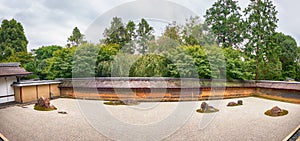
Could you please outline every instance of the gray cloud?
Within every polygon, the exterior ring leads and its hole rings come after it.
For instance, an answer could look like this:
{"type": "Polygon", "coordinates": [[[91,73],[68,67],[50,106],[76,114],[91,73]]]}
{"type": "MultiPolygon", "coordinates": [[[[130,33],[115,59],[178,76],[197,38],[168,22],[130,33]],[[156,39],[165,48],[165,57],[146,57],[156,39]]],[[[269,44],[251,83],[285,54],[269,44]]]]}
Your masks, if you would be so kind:
{"type": "MultiPolygon", "coordinates": [[[[88,28],[98,17],[111,9],[126,3],[134,1],[135,0],[22,0],[24,1],[16,0],[2,0],[0,4],[0,20],[14,18],[20,22],[21,22],[24,27],[26,35],[29,41],[28,50],[42,46],[55,44],[65,46],[67,39],[72,33],[72,29],[76,26],[84,33],[88,28]]],[[[300,5],[300,1],[296,0],[288,0],[286,1],[278,0],[273,1],[277,8],[279,21],[277,31],[290,35],[296,39],[299,46],[300,43],[300,29],[299,31],[300,20],[298,14],[300,10],[297,5],[300,5]]],[[[198,15],[203,19],[206,9],[210,7],[216,0],[212,1],[202,0],[167,0],[176,3],[189,9],[198,15]]],[[[134,12],[139,9],[143,8],[147,8],[147,5],[142,5],[139,7],[134,7],[124,15],[134,12]]],[[[248,0],[240,0],[239,3],[242,8],[245,8],[249,2],[248,0]]],[[[138,0],[142,2],[146,0],[138,0]]],[[[108,23],[111,21],[106,21],[104,22],[108,23]]]]}

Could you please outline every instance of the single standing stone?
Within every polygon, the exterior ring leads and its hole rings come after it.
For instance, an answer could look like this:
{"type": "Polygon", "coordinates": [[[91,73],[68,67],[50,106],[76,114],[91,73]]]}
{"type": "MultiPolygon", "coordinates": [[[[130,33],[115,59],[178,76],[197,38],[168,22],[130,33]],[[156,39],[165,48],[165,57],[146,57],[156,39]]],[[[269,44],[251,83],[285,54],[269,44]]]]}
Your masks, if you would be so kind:
{"type": "Polygon", "coordinates": [[[270,114],[273,115],[278,115],[281,111],[282,113],[282,109],[277,106],[273,107],[270,111],[270,114]]]}
{"type": "Polygon", "coordinates": [[[37,105],[41,107],[44,107],[45,105],[45,98],[44,97],[40,97],[37,101],[37,105]]]}
{"type": "Polygon", "coordinates": [[[208,104],[206,102],[202,102],[201,107],[202,111],[206,111],[208,108],[208,104]]]}
{"type": "Polygon", "coordinates": [[[50,100],[47,98],[45,98],[45,106],[46,108],[50,108],[50,100]]]}
{"type": "Polygon", "coordinates": [[[243,101],[242,100],[238,100],[237,103],[239,105],[243,105],[243,101]]]}

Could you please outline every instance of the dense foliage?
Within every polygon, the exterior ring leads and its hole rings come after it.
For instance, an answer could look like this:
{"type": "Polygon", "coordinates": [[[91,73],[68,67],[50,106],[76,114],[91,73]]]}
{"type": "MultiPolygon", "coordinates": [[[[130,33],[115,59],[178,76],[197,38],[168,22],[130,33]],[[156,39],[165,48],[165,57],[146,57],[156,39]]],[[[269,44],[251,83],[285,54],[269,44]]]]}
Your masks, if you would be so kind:
{"type": "Polygon", "coordinates": [[[23,27],[21,24],[14,19],[10,20],[3,19],[0,29],[0,61],[12,61],[6,59],[10,57],[11,56],[16,56],[15,53],[24,52],[28,53],[27,52],[27,46],[28,42],[25,35],[23,27]]]}
{"type": "Polygon", "coordinates": [[[118,17],[114,17],[111,22],[110,26],[106,28],[103,34],[104,38],[99,40],[99,44],[94,44],[84,41],[84,36],[76,26],[67,40],[68,44],[64,47],[54,45],[50,46],[43,46],[27,54],[27,46],[28,42],[25,36],[24,30],[21,24],[15,20],[3,20],[0,29],[0,62],[20,62],[25,69],[35,73],[30,78],[48,79],[78,77],[180,77],[214,79],[225,79],[251,80],[256,79],[277,80],[294,79],[300,81],[300,48],[293,37],[276,31],[278,21],[276,8],[270,0],[252,0],[247,7],[242,11],[238,4],[238,1],[232,0],[217,0],[206,12],[205,21],[201,21],[199,17],[188,17],[185,24],[179,25],[175,21],[167,25],[161,36],[154,36],[154,28],[150,25],[146,19],[142,19],[136,23],[132,21],[125,23],[118,17]]]}
{"type": "Polygon", "coordinates": [[[238,6],[237,1],[231,0],[219,0],[215,3],[214,3],[212,7],[206,11],[206,13],[205,18],[206,18],[205,22],[210,26],[212,31],[216,36],[216,40],[219,45],[225,47],[234,47],[238,45],[242,42],[242,38],[241,34],[243,30],[242,20],[242,16],[240,13],[241,8],[238,6]]]}
{"type": "Polygon", "coordinates": [[[277,24],[278,20],[276,16],[278,12],[276,11],[275,7],[270,0],[252,0],[248,6],[244,11],[247,18],[245,22],[245,26],[246,26],[244,34],[247,41],[245,51],[248,55],[253,57],[256,61],[256,66],[255,79],[274,79],[274,77],[278,79],[278,76],[274,76],[272,75],[280,74],[281,66],[280,62],[277,55],[276,51],[278,51],[277,46],[272,43],[271,39],[273,34],[275,34],[275,29],[277,28],[277,24]]]}

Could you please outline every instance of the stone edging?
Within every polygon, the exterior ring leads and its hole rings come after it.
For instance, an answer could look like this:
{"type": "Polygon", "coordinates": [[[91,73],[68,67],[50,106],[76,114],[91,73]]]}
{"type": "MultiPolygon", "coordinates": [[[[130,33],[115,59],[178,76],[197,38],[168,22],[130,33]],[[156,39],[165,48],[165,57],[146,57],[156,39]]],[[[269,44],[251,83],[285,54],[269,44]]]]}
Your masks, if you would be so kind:
{"type": "Polygon", "coordinates": [[[287,141],[300,129],[300,125],[298,125],[289,135],[282,140],[283,141],[287,141]]]}
{"type": "Polygon", "coordinates": [[[0,133],[0,138],[4,141],[9,141],[5,136],[0,133]]]}

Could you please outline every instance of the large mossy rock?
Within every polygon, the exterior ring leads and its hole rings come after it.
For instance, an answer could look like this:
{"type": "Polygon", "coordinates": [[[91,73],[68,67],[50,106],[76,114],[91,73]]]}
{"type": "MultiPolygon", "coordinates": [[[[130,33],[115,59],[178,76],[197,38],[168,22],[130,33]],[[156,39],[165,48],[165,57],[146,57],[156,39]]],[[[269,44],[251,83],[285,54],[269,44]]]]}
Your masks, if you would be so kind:
{"type": "Polygon", "coordinates": [[[276,106],[271,109],[266,111],[265,114],[265,115],[272,116],[283,116],[289,113],[287,112],[289,111],[280,108],[277,106],[276,106]]]}

